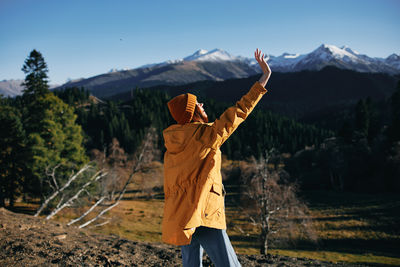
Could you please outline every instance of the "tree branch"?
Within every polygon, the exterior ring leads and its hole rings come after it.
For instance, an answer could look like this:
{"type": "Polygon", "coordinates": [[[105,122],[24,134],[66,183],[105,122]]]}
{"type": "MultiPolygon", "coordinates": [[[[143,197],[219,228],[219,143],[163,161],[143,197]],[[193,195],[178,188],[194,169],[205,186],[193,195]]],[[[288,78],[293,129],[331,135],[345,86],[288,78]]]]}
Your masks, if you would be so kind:
{"type": "Polygon", "coordinates": [[[79,196],[82,192],[84,192],[86,187],[90,185],[93,181],[96,181],[105,176],[108,173],[105,173],[99,174],[103,171],[99,171],[85,184],[82,187],[76,194],[67,201],[60,207],[58,209],[54,209],[46,218],[47,220],[51,218],[60,211],[66,207],[71,205],[79,196]]]}
{"type": "Polygon", "coordinates": [[[127,188],[131,181],[135,173],[136,173],[140,170],[144,155],[151,141],[151,132],[150,129],[146,135],[146,140],[143,145],[142,149],[139,155],[135,165],[130,176],[126,182],[122,190],[119,194],[117,199],[115,203],[100,212],[97,216],[83,224],[79,226],[79,228],[83,228],[95,221],[108,211],[117,206],[125,193],[127,189],[127,188]]]}
{"type": "Polygon", "coordinates": [[[105,200],[106,196],[102,196],[94,205],[82,215],[80,217],[70,221],[67,225],[69,226],[70,225],[81,220],[85,217],[91,212],[100,204],[105,200]]]}

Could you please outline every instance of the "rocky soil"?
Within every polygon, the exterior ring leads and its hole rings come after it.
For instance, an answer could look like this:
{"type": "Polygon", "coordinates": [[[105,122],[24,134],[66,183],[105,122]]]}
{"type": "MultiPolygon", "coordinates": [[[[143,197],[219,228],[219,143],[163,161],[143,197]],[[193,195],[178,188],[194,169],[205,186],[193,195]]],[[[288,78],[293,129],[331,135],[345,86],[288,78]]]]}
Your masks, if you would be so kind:
{"type": "MultiPolygon", "coordinates": [[[[53,221],[48,221],[28,215],[11,212],[0,207],[0,266],[181,266],[180,248],[156,243],[136,242],[120,238],[116,236],[107,236],[95,234],[89,231],[63,225],[53,221]]],[[[243,266],[361,266],[355,265],[336,264],[301,258],[294,258],[272,255],[263,256],[259,255],[238,255],[239,259],[243,266]]],[[[203,266],[213,266],[208,258],[204,255],[203,266]]]]}

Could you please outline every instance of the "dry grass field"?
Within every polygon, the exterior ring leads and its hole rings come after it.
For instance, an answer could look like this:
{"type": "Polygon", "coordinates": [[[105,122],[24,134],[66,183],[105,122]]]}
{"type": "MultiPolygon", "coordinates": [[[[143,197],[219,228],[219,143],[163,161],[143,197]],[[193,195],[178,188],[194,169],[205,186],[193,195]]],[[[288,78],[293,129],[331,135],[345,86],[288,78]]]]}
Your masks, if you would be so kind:
{"type": "MultiPolygon", "coordinates": [[[[303,192],[301,196],[308,203],[311,213],[313,226],[318,237],[318,243],[313,243],[301,240],[280,245],[276,245],[268,251],[272,254],[301,258],[307,258],[325,261],[388,265],[400,265],[400,204],[400,196],[388,194],[384,195],[376,195],[336,192],[303,192]]],[[[120,204],[105,214],[104,220],[108,220],[108,223],[99,227],[89,226],[91,231],[103,234],[111,234],[135,241],[161,242],[161,224],[163,211],[162,180],[162,163],[153,163],[146,171],[135,176],[133,183],[129,185],[127,193],[120,204]]],[[[228,185],[227,204],[226,208],[228,229],[228,233],[235,249],[240,254],[259,254],[259,238],[260,230],[257,226],[252,224],[247,214],[230,201],[233,196],[228,185]]],[[[83,211],[84,207],[77,209],[66,209],[56,216],[55,220],[66,223],[83,211]]],[[[26,212],[33,209],[35,205],[23,203],[17,203],[16,210],[26,212]]]]}
{"type": "MultiPolygon", "coordinates": [[[[315,244],[300,241],[295,244],[272,248],[269,253],[300,258],[308,258],[325,261],[336,262],[363,263],[374,263],[392,265],[400,265],[400,234],[398,225],[400,202],[400,196],[373,196],[325,192],[309,192],[308,196],[314,200],[328,196],[332,198],[311,206],[311,214],[319,242],[315,244]],[[337,198],[341,199],[337,202],[328,202],[337,198]],[[354,199],[358,202],[350,202],[354,199]]],[[[141,199],[123,200],[118,206],[111,210],[107,216],[111,222],[101,227],[92,227],[93,231],[104,234],[114,234],[134,241],[161,242],[161,226],[163,207],[163,201],[159,199],[141,199]]],[[[259,238],[260,229],[251,223],[247,216],[235,207],[227,206],[226,210],[227,214],[228,232],[237,253],[244,254],[259,254],[259,238]]],[[[63,222],[73,214],[65,214],[57,218],[63,222]]]]}

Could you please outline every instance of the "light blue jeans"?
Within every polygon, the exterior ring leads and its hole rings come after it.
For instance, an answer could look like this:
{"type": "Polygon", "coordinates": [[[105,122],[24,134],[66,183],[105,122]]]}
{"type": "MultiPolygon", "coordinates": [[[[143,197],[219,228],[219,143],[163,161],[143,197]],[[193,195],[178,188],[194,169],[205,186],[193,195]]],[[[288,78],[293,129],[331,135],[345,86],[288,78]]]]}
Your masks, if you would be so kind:
{"type": "Polygon", "coordinates": [[[210,258],[213,263],[216,267],[241,266],[238,260],[230,241],[228,236],[225,230],[210,228],[201,226],[197,228],[194,234],[193,233],[191,244],[183,246],[181,246],[182,255],[183,267],[201,267],[202,263],[203,249],[204,249],[210,258]]]}

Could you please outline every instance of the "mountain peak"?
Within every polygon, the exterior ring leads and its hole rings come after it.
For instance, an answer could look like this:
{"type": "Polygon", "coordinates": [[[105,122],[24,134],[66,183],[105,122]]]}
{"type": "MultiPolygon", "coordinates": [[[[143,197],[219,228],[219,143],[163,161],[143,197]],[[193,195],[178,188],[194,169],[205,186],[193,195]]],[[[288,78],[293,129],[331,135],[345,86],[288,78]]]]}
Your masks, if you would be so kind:
{"type": "Polygon", "coordinates": [[[389,60],[400,60],[400,55],[394,53],[392,54],[385,59],[389,60]]]}
{"type": "Polygon", "coordinates": [[[340,48],[334,45],[324,44],[320,46],[315,50],[308,55],[312,57],[317,57],[321,59],[322,60],[339,59],[347,61],[358,61],[358,52],[354,51],[350,48],[346,46],[344,46],[340,48]]]}
{"type": "Polygon", "coordinates": [[[334,53],[336,51],[341,49],[337,47],[334,45],[326,44],[322,44],[315,50],[330,52],[330,53],[334,53]]]}
{"type": "Polygon", "coordinates": [[[216,48],[212,50],[208,53],[215,53],[220,52],[221,53],[225,53],[227,52],[221,49],[216,48]]]}
{"type": "Polygon", "coordinates": [[[394,53],[392,54],[385,59],[384,61],[397,69],[400,70],[400,55],[394,53]]]}
{"type": "Polygon", "coordinates": [[[219,49],[216,48],[208,52],[207,50],[201,49],[198,50],[193,54],[189,56],[184,58],[184,61],[226,61],[235,60],[238,58],[236,57],[231,55],[227,52],[223,50],[219,49]]]}
{"type": "Polygon", "coordinates": [[[192,55],[188,56],[183,59],[185,61],[192,61],[196,60],[206,54],[209,53],[207,50],[203,49],[198,49],[200,50],[195,51],[192,55]]]}
{"type": "Polygon", "coordinates": [[[200,49],[196,51],[192,56],[196,56],[194,55],[199,56],[209,53],[208,52],[208,51],[204,49],[200,49]]]}
{"type": "Polygon", "coordinates": [[[354,55],[359,55],[359,52],[355,50],[352,49],[346,45],[343,46],[339,49],[341,49],[350,53],[354,55]]]}

